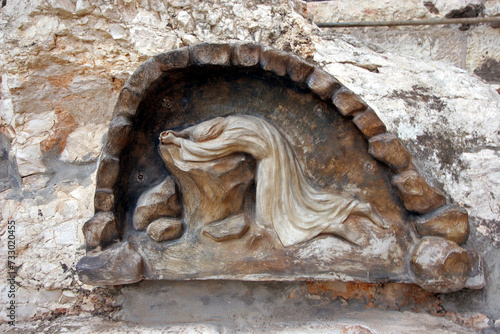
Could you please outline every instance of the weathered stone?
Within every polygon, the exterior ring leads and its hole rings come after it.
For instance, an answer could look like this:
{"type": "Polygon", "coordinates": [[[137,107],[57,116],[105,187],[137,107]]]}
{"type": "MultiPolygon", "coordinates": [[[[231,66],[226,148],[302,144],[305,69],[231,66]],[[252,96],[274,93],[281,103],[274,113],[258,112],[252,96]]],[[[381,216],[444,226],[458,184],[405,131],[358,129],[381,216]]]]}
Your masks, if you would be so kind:
{"type": "Polygon", "coordinates": [[[127,143],[131,128],[131,122],[128,118],[124,117],[116,117],[112,119],[108,132],[108,136],[106,144],[104,151],[111,156],[117,157],[126,144],[127,143]]]}
{"type": "Polygon", "coordinates": [[[363,112],[356,115],[353,119],[353,121],[361,132],[368,138],[370,138],[383,133],[386,131],[386,127],[372,108],[368,108],[367,110],[363,112]]]}
{"type": "Polygon", "coordinates": [[[201,164],[193,165],[187,165],[184,169],[180,169],[175,165],[171,154],[165,147],[161,147],[161,153],[169,170],[179,182],[180,189],[182,193],[184,214],[183,215],[187,223],[194,228],[218,221],[233,215],[241,213],[248,188],[252,182],[255,171],[254,160],[250,157],[243,154],[235,154],[201,164]]]}
{"type": "Polygon", "coordinates": [[[113,192],[111,189],[97,189],[95,194],[94,201],[95,212],[106,211],[112,211],[114,208],[115,204],[115,200],[113,192]]]}
{"type": "Polygon", "coordinates": [[[104,155],[100,160],[97,175],[97,189],[112,189],[115,184],[119,174],[119,169],[120,165],[119,160],[120,159],[104,155]]]}
{"type": "Polygon", "coordinates": [[[260,60],[261,46],[256,44],[248,43],[243,44],[238,44],[234,46],[233,62],[235,65],[246,66],[254,66],[258,64],[260,60]]]}
{"type": "Polygon", "coordinates": [[[154,221],[148,225],[147,230],[147,234],[154,240],[158,242],[173,240],[178,238],[182,235],[183,229],[183,224],[180,219],[170,218],[161,218],[154,221]]]}
{"type": "Polygon", "coordinates": [[[369,139],[369,149],[368,151],[372,156],[388,165],[392,169],[395,171],[400,171],[408,167],[412,159],[411,154],[396,136],[391,133],[384,133],[369,139]]]}
{"type": "Polygon", "coordinates": [[[143,230],[147,228],[150,223],[159,218],[164,217],[178,217],[182,212],[181,207],[178,201],[175,184],[172,177],[168,176],[163,182],[143,193],[138,200],[136,208],[133,215],[133,227],[137,230],[143,230]]]}
{"type": "Polygon", "coordinates": [[[333,98],[333,102],[339,110],[344,116],[354,116],[358,113],[365,110],[368,106],[355,94],[346,88],[344,86],[333,98]]]}
{"type": "Polygon", "coordinates": [[[187,66],[190,60],[190,55],[188,46],[183,48],[163,53],[154,57],[158,64],[161,71],[167,71],[178,68],[182,68],[187,66]]]}
{"type": "Polygon", "coordinates": [[[460,245],[466,242],[469,234],[468,212],[460,206],[448,205],[440,208],[424,216],[420,217],[416,220],[416,228],[420,235],[425,236],[433,236],[442,237],[451,241],[453,241],[460,245]]]}
{"type": "Polygon", "coordinates": [[[232,50],[231,45],[227,44],[209,44],[203,43],[192,47],[192,63],[199,65],[229,65],[231,61],[231,56],[232,50]]]}
{"type": "Polygon", "coordinates": [[[330,99],[342,86],[335,78],[325,71],[315,67],[313,72],[309,76],[306,81],[309,88],[321,98],[325,100],[330,99]]]}
{"type": "Polygon", "coordinates": [[[417,284],[423,288],[432,292],[441,293],[445,293],[459,290],[465,287],[470,267],[469,259],[466,250],[460,247],[454,242],[435,237],[427,237],[420,242],[415,251],[411,260],[413,273],[415,274],[417,284]]]}
{"type": "Polygon", "coordinates": [[[309,76],[314,70],[314,66],[300,58],[295,56],[290,56],[290,61],[288,69],[288,74],[291,79],[296,82],[305,82],[309,76]]]}
{"type": "Polygon", "coordinates": [[[466,245],[462,247],[467,250],[467,254],[469,259],[469,263],[471,264],[471,269],[470,269],[465,287],[469,289],[482,289],[485,285],[485,278],[483,266],[483,261],[476,250],[473,249],[469,246],[466,245]]]}
{"type": "Polygon", "coordinates": [[[76,268],[79,277],[81,281],[87,284],[100,285],[117,285],[134,283],[143,279],[143,262],[141,257],[131,246],[128,242],[122,242],[108,248],[97,255],[84,256],[78,263],[76,268]]]}
{"type": "Polygon", "coordinates": [[[117,103],[114,109],[114,114],[120,114],[127,118],[135,115],[139,104],[141,100],[141,96],[138,91],[134,90],[130,87],[124,87],[121,92],[118,99],[117,103]]]}
{"type": "Polygon", "coordinates": [[[83,231],[86,243],[87,249],[92,249],[100,246],[103,248],[112,243],[118,238],[118,234],[116,224],[116,218],[112,212],[97,212],[92,218],[85,223],[83,227],[83,231]]]}
{"type": "Polygon", "coordinates": [[[286,76],[288,67],[290,57],[288,53],[270,48],[262,48],[260,59],[260,65],[264,70],[273,72],[280,76],[286,76]]]}
{"type": "Polygon", "coordinates": [[[212,223],[204,227],[203,234],[206,236],[211,238],[216,241],[220,242],[233,239],[239,239],[247,232],[249,227],[244,214],[235,215],[214,223],[212,223]]]}
{"type": "Polygon", "coordinates": [[[404,205],[407,210],[419,213],[426,213],[446,203],[446,199],[441,191],[429,185],[423,177],[417,172],[413,170],[409,170],[399,174],[395,175],[391,181],[396,188],[400,197],[403,201],[404,205]]]}
{"type": "Polygon", "coordinates": [[[139,92],[139,94],[143,94],[150,85],[157,80],[162,73],[158,62],[154,58],[150,58],[137,69],[131,76],[127,81],[126,86],[131,88],[139,92]]]}

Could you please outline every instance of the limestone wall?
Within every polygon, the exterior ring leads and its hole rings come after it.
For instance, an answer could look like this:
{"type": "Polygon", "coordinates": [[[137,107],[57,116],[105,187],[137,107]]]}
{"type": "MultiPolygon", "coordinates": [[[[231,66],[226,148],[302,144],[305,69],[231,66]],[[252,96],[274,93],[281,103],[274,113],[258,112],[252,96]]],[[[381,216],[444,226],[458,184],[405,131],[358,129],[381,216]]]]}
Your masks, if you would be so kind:
{"type": "MultiPolygon", "coordinates": [[[[305,324],[331,320],[337,310],[349,311],[373,307],[395,311],[416,311],[446,315],[446,320],[469,326],[474,330],[493,327],[500,314],[500,262],[499,196],[500,192],[500,96],[494,88],[465,70],[444,62],[419,59],[368,46],[351,36],[338,34],[333,37],[310,24],[305,4],[297,0],[243,1],[133,0],[31,0],[7,0],[6,6],[0,9],[1,116],[0,205],[1,218],[0,261],[7,268],[8,221],[15,221],[17,282],[16,303],[17,321],[52,319],[62,316],[97,317],[160,323],[223,321],[250,328],[274,321],[284,323],[299,319],[305,324]],[[78,280],[74,267],[85,251],[81,226],[92,216],[96,164],[118,93],[129,75],[150,56],[197,42],[253,41],[292,52],[320,65],[372,106],[388,127],[402,139],[419,162],[420,171],[433,183],[449,195],[449,200],[469,209],[472,233],[469,243],[478,249],[485,261],[486,287],[481,291],[464,291],[445,296],[432,295],[412,286],[309,282],[284,284],[208,282],[188,283],[141,283],[133,286],[105,288],[85,285],[78,280]],[[206,314],[204,306],[214,311],[206,314]],[[231,305],[239,305],[231,312],[231,305]]],[[[5,269],[0,274],[0,319],[6,321],[9,285],[5,269]]],[[[477,31],[478,39],[488,36],[477,31]]],[[[347,6],[342,12],[356,11],[347,6]]]]}
{"type": "MultiPolygon", "coordinates": [[[[371,48],[379,51],[386,50],[427,60],[439,60],[446,61],[477,75],[490,83],[500,85],[500,31],[499,24],[484,23],[477,25],[447,25],[347,28],[321,29],[326,33],[343,33],[355,36],[371,48]]],[[[333,22],[353,22],[432,19],[447,18],[478,17],[491,17],[500,15],[500,3],[495,0],[474,0],[388,1],[353,1],[336,0],[330,1],[308,2],[308,13],[316,23],[333,22]]]]}

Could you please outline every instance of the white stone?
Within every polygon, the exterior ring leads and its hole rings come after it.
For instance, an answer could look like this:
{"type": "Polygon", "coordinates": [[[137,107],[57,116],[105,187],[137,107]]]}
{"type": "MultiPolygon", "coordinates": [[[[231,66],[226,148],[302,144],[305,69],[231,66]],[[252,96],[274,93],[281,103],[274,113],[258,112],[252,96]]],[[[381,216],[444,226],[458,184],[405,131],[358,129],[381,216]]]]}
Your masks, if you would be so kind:
{"type": "Polygon", "coordinates": [[[72,162],[86,162],[96,160],[100,153],[103,137],[107,130],[107,124],[88,124],[78,128],[68,136],[65,148],[61,154],[61,160],[72,162]]]}
{"type": "Polygon", "coordinates": [[[42,173],[46,171],[46,167],[44,165],[41,160],[42,154],[39,143],[36,142],[29,146],[17,148],[15,156],[17,160],[18,168],[19,173],[22,177],[37,173],[42,173]]]}
{"type": "Polygon", "coordinates": [[[94,8],[94,6],[90,4],[91,3],[87,0],[79,0],[76,2],[76,6],[75,13],[78,15],[84,15],[88,14],[92,12],[94,8]]]}
{"type": "Polygon", "coordinates": [[[127,36],[127,32],[121,25],[117,24],[113,24],[109,26],[109,32],[113,39],[122,39],[126,37],[127,36]]]}
{"type": "Polygon", "coordinates": [[[183,28],[188,30],[189,31],[193,29],[194,25],[194,21],[191,15],[186,11],[179,11],[177,15],[177,20],[183,28]]]}

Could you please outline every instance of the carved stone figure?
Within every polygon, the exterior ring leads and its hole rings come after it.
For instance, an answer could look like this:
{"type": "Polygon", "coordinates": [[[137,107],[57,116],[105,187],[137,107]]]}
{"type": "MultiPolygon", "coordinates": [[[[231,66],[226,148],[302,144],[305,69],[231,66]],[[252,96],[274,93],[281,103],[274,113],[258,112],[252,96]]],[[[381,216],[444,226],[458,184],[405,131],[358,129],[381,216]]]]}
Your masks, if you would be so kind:
{"type": "Polygon", "coordinates": [[[322,233],[329,233],[337,235],[355,244],[359,243],[362,235],[358,232],[349,229],[342,223],[351,215],[363,216],[381,227],[387,227],[377,212],[367,203],[363,203],[347,195],[318,190],[311,186],[306,179],[301,166],[288,142],[278,129],[262,118],[246,115],[212,119],[178,133],[171,131],[164,132],[160,135],[161,147],[161,154],[168,166],[173,164],[180,170],[187,170],[193,166],[241,152],[248,153],[257,159],[256,186],[256,222],[262,228],[273,228],[283,245],[290,246],[307,241],[322,233]]]}

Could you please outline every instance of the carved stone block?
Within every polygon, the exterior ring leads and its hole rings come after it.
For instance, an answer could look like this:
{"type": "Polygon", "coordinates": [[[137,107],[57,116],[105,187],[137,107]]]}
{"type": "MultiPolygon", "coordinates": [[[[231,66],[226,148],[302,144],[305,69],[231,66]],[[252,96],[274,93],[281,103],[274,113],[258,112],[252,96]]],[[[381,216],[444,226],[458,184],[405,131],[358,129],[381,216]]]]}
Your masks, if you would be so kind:
{"type": "Polygon", "coordinates": [[[105,211],[105,212],[114,210],[115,198],[113,192],[111,189],[97,189],[94,198],[94,207],[96,212],[105,211]]]}
{"type": "Polygon", "coordinates": [[[240,44],[235,45],[234,49],[233,64],[247,67],[252,66],[256,66],[260,61],[260,57],[261,49],[260,45],[250,43],[240,44]]]}
{"type": "Polygon", "coordinates": [[[111,189],[115,184],[119,174],[119,160],[116,158],[104,155],[100,159],[97,176],[97,188],[102,189],[111,189]]]}
{"type": "Polygon", "coordinates": [[[240,239],[248,231],[249,227],[247,223],[246,218],[244,214],[235,215],[214,223],[208,225],[204,228],[203,233],[206,236],[216,241],[220,242],[229,240],[234,239],[240,239]]]}
{"type": "Polygon", "coordinates": [[[170,218],[161,218],[154,221],[148,225],[147,229],[147,233],[151,239],[155,240],[156,242],[160,242],[174,240],[178,238],[182,235],[183,229],[183,224],[180,219],[170,218]]]}
{"type": "Polygon", "coordinates": [[[97,212],[90,220],[85,223],[83,227],[83,231],[87,247],[87,249],[91,249],[95,248],[99,246],[104,247],[113,243],[118,237],[118,232],[116,226],[116,220],[114,214],[111,212],[97,212]]]}
{"type": "Polygon", "coordinates": [[[392,180],[407,210],[419,213],[426,213],[445,204],[446,200],[443,194],[437,189],[429,185],[419,173],[413,170],[409,170],[399,174],[395,175],[392,180]]]}
{"type": "Polygon", "coordinates": [[[354,117],[353,121],[358,128],[367,138],[371,138],[378,135],[383,133],[386,131],[386,127],[384,123],[380,119],[373,109],[369,108],[363,112],[358,114],[354,117]]]}
{"type": "Polygon", "coordinates": [[[314,68],[313,72],[309,76],[306,82],[311,91],[318,95],[321,99],[326,100],[330,99],[341,87],[341,84],[334,78],[326,72],[318,68],[314,68]]]}
{"type": "Polygon", "coordinates": [[[145,192],[139,197],[133,216],[133,227],[137,230],[145,230],[149,224],[161,217],[179,217],[182,211],[175,188],[175,183],[171,177],[167,177],[163,182],[145,192]]]}
{"type": "Polygon", "coordinates": [[[406,168],[410,163],[412,158],[410,153],[397,137],[391,133],[384,133],[369,139],[369,149],[368,151],[372,156],[388,165],[392,170],[399,171],[406,168]]]}
{"type": "Polygon", "coordinates": [[[231,45],[225,44],[200,44],[192,47],[192,60],[195,64],[202,65],[229,65],[231,60],[231,54],[232,52],[231,45]]]}
{"type": "Polygon", "coordinates": [[[118,115],[112,119],[108,132],[108,139],[106,143],[105,152],[109,155],[113,157],[118,157],[119,154],[123,149],[127,143],[131,128],[132,124],[130,120],[125,117],[118,115]]]}
{"type": "Polygon", "coordinates": [[[123,242],[114,245],[99,253],[86,256],[81,259],[77,265],[77,270],[80,280],[84,283],[98,285],[107,285],[111,284],[115,285],[135,283],[143,279],[143,264],[141,256],[132,248],[128,242],[123,242]]]}
{"type": "Polygon", "coordinates": [[[289,61],[290,56],[286,53],[282,51],[277,50],[270,48],[262,48],[260,59],[260,64],[262,68],[267,71],[271,71],[280,76],[286,76],[287,72],[289,61]]]}
{"type": "Polygon", "coordinates": [[[142,95],[150,85],[159,78],[162,72],[158,64],[154,58],[151,58],[140,66],[139,70],[134,72],[131,76],[127,82],[125,87],[128,87],[139,92],[142,95]]]}
{"type": "MultiPolygon", "coordinates": [[[[288,74],[291,79],[296,82],[305,82],[316,68],[312,65],[296,56],[291,56],[289,65],[288,70],[288,74]]],[[[316,84],[312,81],[319,78],[311,79],[311,84],[316,84]]],[[[331,97],[327,93],[325,99],[331,97]]],[[[317,84],[314,89],[320,89],[317,84]]],[[[333,83],[336,84],[338,83],[333,83]]],[[[332,94],[333,96],[333,91],[332,94]]]]}
{"type": "Polygon", "coordinates": [[[344,87],[333,97],[333,102],[335,105],[344,116],[354,116],[358,113],[364,111],[368,106],[355,94],[346,88],[344,87]]]}
{"type": "Polygon", "coordinates": [[[466,242],[469,234],[468,214],[466,210],[458,206],[452,205],[448,205],[440,208],[435,211],[420,217],[416,221],[416,228],[420,235],[425,236],[438,236],[455,242],[460,245],[466,242]]]}
{"type": "Polygon", "coordinates": [[[429,237],[422,240],[416,249],[412,259],[412,266],[418,285],[429,291],[443,293],[459,290],[464,288],[471,268],[468,255],[466,250],[460,247],[454,242],[434,237],[429,237]]]}
{"type": "Polygon", "coordinates": [[[188,64],[190,60],[189,47],[185,47],[180,49],[169,52],[163,53],[154,57],[154,58],[158,64],[160,70],[164,72],[179,68],[185,68],[188,64]]]}
{"type": "Polygon", "coordinates": [[[114,114],[121,115],[127,118],[135,115],[136,111],[141,99],[142,95],[136,90],[134,90],[129,87],[124,87],[120,93],[119,99],[119,103],[117,103],[114,109],[114,114]]]}

